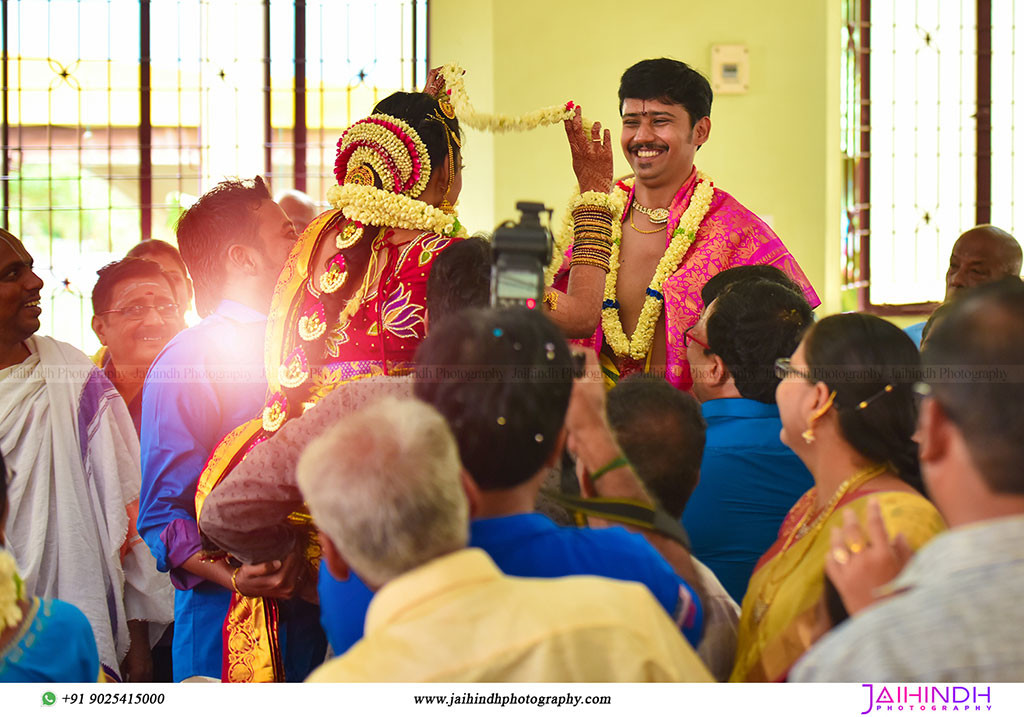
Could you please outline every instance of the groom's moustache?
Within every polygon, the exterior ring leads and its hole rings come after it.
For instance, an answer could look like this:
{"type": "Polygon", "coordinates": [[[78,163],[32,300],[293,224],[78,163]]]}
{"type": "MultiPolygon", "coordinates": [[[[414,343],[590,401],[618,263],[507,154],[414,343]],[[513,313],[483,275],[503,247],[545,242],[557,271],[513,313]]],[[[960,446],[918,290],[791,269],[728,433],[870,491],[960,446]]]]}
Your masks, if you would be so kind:
{"type": "Polygon", "coordinates": [[[668,151],[668,146],[660,143],[636,143],[628,146],[629,152],[634,152],[646,149],[649,150],[668,151]]]}

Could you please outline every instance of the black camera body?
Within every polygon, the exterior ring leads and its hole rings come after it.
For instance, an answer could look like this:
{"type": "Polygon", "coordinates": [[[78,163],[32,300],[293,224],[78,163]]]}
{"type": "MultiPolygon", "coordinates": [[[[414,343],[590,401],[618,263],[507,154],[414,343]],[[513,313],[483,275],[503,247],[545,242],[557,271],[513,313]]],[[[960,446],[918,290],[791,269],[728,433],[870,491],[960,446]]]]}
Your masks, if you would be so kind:
{"type": "Polygon", "coordinates": [[[542,203],[528,202],[518,202],[516,208],[521,214],[520,223],[505,222],[496,229],[492,243],[493,261],[491,279],[491,307],[523,307],[534,309],[540,307],[544,289],[544,272],[551,260],[553,241],[550,231],[541,223],[540,216],[543,211],[551,212],[542,203]]]}

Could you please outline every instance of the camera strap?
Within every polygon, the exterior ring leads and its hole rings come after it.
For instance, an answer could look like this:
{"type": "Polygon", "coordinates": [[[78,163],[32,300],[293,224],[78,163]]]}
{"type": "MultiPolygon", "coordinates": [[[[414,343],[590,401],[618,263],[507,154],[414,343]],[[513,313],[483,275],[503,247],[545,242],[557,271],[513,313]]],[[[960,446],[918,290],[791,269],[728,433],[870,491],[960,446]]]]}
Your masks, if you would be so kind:
{"type": "Polygon", "coordinates": [[[681,523],[673,518],[662,507],[653,507],[643,502],[626,499],[607,498],[599,497],[591,498],[569,495],[555,491],[545,489],[540,491],[552,501],[573,512],[578,525],[585,525],[584,516],[599,518],[657,532],[671,539],[690,550],[690,542],[687,534],[681,523]]]}

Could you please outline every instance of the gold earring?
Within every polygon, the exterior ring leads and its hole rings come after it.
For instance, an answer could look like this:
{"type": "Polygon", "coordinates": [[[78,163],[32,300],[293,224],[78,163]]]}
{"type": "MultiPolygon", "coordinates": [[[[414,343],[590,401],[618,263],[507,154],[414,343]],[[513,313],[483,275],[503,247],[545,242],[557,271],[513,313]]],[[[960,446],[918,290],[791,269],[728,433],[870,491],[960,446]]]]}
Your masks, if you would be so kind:
{"type": "Polygon", "coordinates": [[[816,438],[813,428],[815,422],[828,412],[833,406],[836,396],[836,392],[832,391],[825,404],[813,413],[809,420],[808,428],[800,434],[807,445],[813,443],[816,438]]]}

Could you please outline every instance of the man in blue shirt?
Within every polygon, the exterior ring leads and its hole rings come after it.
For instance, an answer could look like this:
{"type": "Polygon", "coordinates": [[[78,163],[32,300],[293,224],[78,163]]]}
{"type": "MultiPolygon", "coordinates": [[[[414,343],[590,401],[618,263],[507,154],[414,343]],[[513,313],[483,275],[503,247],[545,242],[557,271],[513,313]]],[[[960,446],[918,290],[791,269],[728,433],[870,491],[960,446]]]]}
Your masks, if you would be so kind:
{"type": "MultiPolygon", "coordinates": [[[[233,586],[245,595],[290,598],[297,592],[296,579],[303,562],[299,556],[236,569],[224,560],[203,561],[195,513],[196,484],[210,453],[224,435],[262,411],[266,390],[263,357],[266,317],[277,278],[297,237],[289,219],[273,200],[259,176],[253,182],[225,181],[206,194],[179,219],[177,234],[181,252],[193,278],[198,310],[206,318],[170,341],[151,366],[143,391],[141,444],[142,476],[138,529],[163,571],[169,571],[176,588],[173,669],[175,681],[196,675],[221,678],[223,624],[230,602],[233,586]]],[[[313,605],[296,600],[282,603],[282,645],[289,679],[302,680],[323,656],[323,635],[317,639],[317,611],[313,605]]]]}
{"type": "Polygon", "coordinates": [[[780,441],[781,422],[775,399],[777,380],[773,372],[775,359],[790,356],[814,316],[803,295],[772,279],[751,277],[747,270],[755,267],[741,267],[728,270],[730,277],[715,283],[720,294],[704,296],[706,307],[698,323],[686,331],[687,351],[695,392],[707,424],[705,449],[699,483],[687,502],[682,521],[691,539],[694,556],[710,568],[736,601],[741,603],[755,564],[776,538],[782,521],[797,499],[813,485],[813,479],[799,458],[780,441]]]}
{"type": "MultiPolygon", "coordinates": [[[[505,574],[522,577],[560,577],[572,575],[593,575],[644,583],[678,625],[687,639],[696,646],[703,629],[703,612],[696,593],[644,537],[621,528],[585,529],[562,527],[533,510],[542,482],[560,460],[568,429],[573,449],[593,474],[619,452],[603,414],[603,391],[596,381],[600,406],[592,406],[594,393],[580,390],[573,396],[574,408],[567,414],[573,387],[572,357],[563,336],[540,312],[475,310],[458,314],[432,330],[418,352],[414,395],[437,408],[447,419],[457,439],[471,511],[470,546],[484,549],[505,574]]],[[[340,655],[362,636],[366,609],[373,595],[354,575],[342,583],[321,569],[320,590],[323,623],[333,650],[340,655]]],[[[636,478],[625,469],[607,471],[598,486],[624,479],[617,472],[636,478]]]]}

